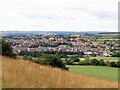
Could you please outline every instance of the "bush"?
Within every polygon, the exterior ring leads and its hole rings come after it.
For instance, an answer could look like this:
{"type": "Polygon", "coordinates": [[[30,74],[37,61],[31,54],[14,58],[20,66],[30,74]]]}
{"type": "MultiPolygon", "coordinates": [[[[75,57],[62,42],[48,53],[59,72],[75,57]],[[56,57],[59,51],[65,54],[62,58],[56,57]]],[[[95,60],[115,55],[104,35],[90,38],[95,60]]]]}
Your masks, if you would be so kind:
{"type": "Polygon", "coordinates": [[[71,56],[69,60],[75,62],[79,62],[80,61],[79,57],[75,56],[71,56]]]}
{"type": "Polygon", "coordinates": [[[111,62],[111,67],[116,67],[117,66],[115,61],[111,62]]]}
{"type": "Polygon", "coordinates": [[[116,67],[120,68],[120,60],[116,62],[116,67]]]}
{"type": "Polygon", "coordinates": [[[90,65],[99,65],[99,61],[96,59],[92,59],[89,61],[90,65]]]}
{"type": "Polygon", "coordinates": [[[43,64],[49,65],[55,67],[63,69],[66,69],[65,64],[61,59],[59,56],[55,55],[44,55],[35,62],[37,62],[43,64]]]}
{"type": "Polygon", "coordinates": [[[84,60],[85,61],[81,61],[80,60],[79,65],[88,65],[88,63],[84,60]]]}
{"type": "Polygon", "coordinates": [[[75,64],[74,61],[71,60],[67,60],[66,63],[68,65],[74,65],[75,64]]]}
{"type": "Polygon", "coordinates": [[[99,65],[102,66],[106,66],[106,64],[102,58],[99,62],[99,65]]]}
{"type": "Polygon", "coordinates": [[[89,57],[86,57],[84,61],[85,65],[89,65],[89,61],[90,61],[89,57]]]}
{"type": "Polygon", "coordinates": [[[92,54],[92,57],[96,57],[96,54],[92,54]]]}
{"type": "Polygon", "coordinates": [[[79,62],[79,65],[89,65],[89,57],[86,57],[85,60],[79,62]]]}
{"type": "Polygon", "coordinates": [[[41,64],[41,60],[39,59],[33,59],[32,61],[38,64],[41,64]]]}
{"type": "Polygon", "coordinates": [[[114,61],[110,62],[108,61],[107,60],[106,65],[112,67],[116,67],[117,65],[118,64],[114,61]]]}
{"type": "Polygon", "coordinates": [[[120,57],[120,52],[115,52],[110,56],[115,57],[120,57]]]}
{"type": "MultiPolygon", "coordinates": [[[[109,61],[104,62],[104,60],[102,58],[99,62],[97,59],[93,59],[89,60],[89,58],[87,58],[84,60],[79,62],[79,65],[92,65],[99,66],[97,65],[101,66],[105,66],[114,67],[120,68],[120,60],[116,62],[114,61],[111,62],[109,61]]],[[[71,65],[72,65],[72,64],[71,63],[71,65]]]]}
{"type": "Polygon", "coordinates": [[[106,63],[107,66],[111,66],[111,64],[108,60],[106,63]]]}
{"type": "Polygon", "coordinates": [[[4,40],[0,40],[0,48],[2,48],[2,50],[0,50],[0,54],[4,56],[14,57],[15,59],[16,55],[17,54],[15,54],[10,46],[10,44],[4,40]]]}
{"type": "Polygon", "coordinates": [[[25,60],[32,60],[32,56],[30,56],[24,55],[23,58],[25,60]]]}

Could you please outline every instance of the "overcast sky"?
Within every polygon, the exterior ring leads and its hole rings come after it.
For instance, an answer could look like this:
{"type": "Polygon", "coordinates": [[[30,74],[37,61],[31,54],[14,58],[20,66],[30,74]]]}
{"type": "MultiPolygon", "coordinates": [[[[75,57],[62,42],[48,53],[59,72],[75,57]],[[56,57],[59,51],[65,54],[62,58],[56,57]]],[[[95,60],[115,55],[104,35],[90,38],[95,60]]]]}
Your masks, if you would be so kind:
{"type": "Polygon", "coordinates": [[[118,1],[120,0],[0,0],[0,31],[11,30],[19,30],[19,31],[29,30],[52,31],[118,31],[118,1]]]}

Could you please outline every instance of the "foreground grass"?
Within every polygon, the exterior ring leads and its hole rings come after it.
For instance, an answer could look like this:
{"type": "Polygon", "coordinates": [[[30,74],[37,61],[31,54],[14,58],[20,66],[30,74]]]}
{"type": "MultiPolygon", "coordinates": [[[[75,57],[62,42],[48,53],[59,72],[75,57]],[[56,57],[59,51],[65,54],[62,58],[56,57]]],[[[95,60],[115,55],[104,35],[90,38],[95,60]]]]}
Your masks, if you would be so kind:
{"type": "Polygon", "coordinates": [[[2,64],[3,74],[2,78],[3,82],[3,85],[2,83],[3,88],[116,88],[118,87],[118,83],[114,81],[106,80],[97,78],[90,76],[88,76],[80,74],[76,74],[68,71],[64,71],[59,69],[37,64],[29,61],[18,60],[14,60],[10,58],[4,57],[2,59],[3,66],[2,64]]]}
{"type": "Polygon", "coordinates": [[[70,71],[81,74],[85,74],[97,77],[106,79],[111,80],[118,81],[118,68],[109,67],[105,66],[87,66],[73,65],[68,65],[68,66],[70,69],[70,71]]]}

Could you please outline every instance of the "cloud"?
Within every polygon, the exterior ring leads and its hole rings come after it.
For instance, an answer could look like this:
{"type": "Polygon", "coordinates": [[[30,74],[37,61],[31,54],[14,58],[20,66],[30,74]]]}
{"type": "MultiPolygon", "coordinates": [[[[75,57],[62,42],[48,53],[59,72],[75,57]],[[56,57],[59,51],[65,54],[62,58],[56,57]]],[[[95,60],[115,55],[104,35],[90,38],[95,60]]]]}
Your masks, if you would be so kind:
{"type": "Polygon", "coordinates": [[[58,30],[65,31],[88,31],[90,30],[95,31],[99,30],[104,31],[117,31],[117,26],[118,28],[117,21],[118,17],[117,12],[118,14],[117,7],[118,1],[116,0],[0,0],[0,30],[41,30],[54,31],[58,30]]]}

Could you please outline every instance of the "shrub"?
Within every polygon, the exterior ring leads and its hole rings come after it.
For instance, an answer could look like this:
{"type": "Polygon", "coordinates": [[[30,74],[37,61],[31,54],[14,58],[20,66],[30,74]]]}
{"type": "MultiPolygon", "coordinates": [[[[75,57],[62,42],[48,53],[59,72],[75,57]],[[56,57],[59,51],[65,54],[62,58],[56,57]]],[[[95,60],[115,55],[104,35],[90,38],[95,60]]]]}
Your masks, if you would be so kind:
{"type": "Polygon", "coordinates": [[[79,65],[88,65],[88,63],[84,60],[85,61],[81,61],[80,60],[79,65]]]}
{"type": "Polygon", "coordinates": [[[41,64],[41,60],[39,59],[33,59],[32,61],[38,64],[41,64]]]}
{"type": "Polygon", "coordinates": [[[116,67],[117,66],[115,61],[111,62],[111,67],[116,67]]]}
{"type": "Polygon", "coordinates": [[[111,63],[108,61],[106,61],[106,65],[109,66],[111,66],[111,63]]]}
{"type": "Polygon", "coordinates": [[[59,56],[55,55],[43,55],[42,57],[37,60],[39,61],[35,61],[42,64],[44,64],[49,65],[55,67],[63,69],[66,69],[65,64],[61,59],[59,56]]]}
{"type": "Polygon", "coordinates": [[[114,52],[112,55],[112,57],[120,57],[120,52],[114,52]]]}
{"type": "Polygon", "coordinates": [[[99,61],[96,59],[92,59],[89,61],[90,65],[99,65],[99,61]]]}
{"type": "Polygon", "coordinates": [[[116,67],[120,68],[120,60],[116,62],[116,67]]]}
{"type": "Polygon", "coordinates": [[[79,62],[80,61],[79,57],[75,56],[71,56],[69,60],[75,62],[79,62]]]}
{"type": "Polygon", "coordinates": [[[89,65],[89,61],[90,61],[89,57],[86,57],[84,61],[85,65],[89,65]]]}
{"type": "Polygon", "coordinates": [[[102,58],[99,62],[99,65],[102,66],[106,66],[106,64],[102,58]]]}
{"type": "Polygon", "coordinates": [[[71,60],[67,60],[66,63],[68,65],[74,65],[75,63],[71,60]]]}
{"type": "Polygon", "coordinates": [[[30,56],[24,55],[23,58],[25,60],[32,60],[32,56],[30,56]]]}
{"type": "Polygon", "coordinates": [[[2,50],[0,50],[0,54],[4,56],[14,57],[15,59],[16,55],[13,51],[9,43],[4,40],[0,40],[0,48],[2,48],[2,50]]]}
{"type": "Polygon", "coordinates": [[[96,57],[96,54],[92,54],[92,57],[96,57]]]}
{"type": "Polygon", "coordinates": [[[117,65],[118,64],[114,61],[110,62],[108,61],[107,60],[106,65],[112,67],[116,67],[117,65]]]}

